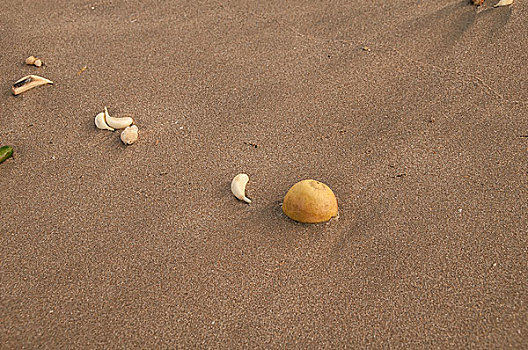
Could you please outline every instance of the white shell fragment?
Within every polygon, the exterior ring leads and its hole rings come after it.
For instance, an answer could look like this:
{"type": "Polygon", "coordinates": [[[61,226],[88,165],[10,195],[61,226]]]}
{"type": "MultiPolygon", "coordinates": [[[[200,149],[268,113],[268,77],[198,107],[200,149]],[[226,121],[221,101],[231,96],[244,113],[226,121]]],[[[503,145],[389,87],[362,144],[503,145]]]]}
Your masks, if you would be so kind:
{"type": "Polygon", "coordinates": [[[104,112],[106,124],[111,127],[115,129],[122,129],[127,127],[133,124],[134,120],[130,117],[123,117],[119,118],[111,117],[108,112],[107,108],[105,106],[105,110],[104,112]]]}
{"type": "Polygon", "coordinates": [[[43,64],[41,59],[34,56],[29,56],[25,61],[26,64],[29,65],[33,65],[37,67],[41,67],[43,64]]]}
{"type": "Polygon", "coordinates": [[[514,0],[501,0],[496,4],[493,6],[496,7],[507,6],[513,4],[514,0]]]}
{"type": "Polygon", "coordinates": [[[138,138],[138,128],[136,125],[132,125],[125,128],[122,132],[120,137],[122,141],[125,145],[130,145],[136,142],[138,138]]]}
{"type": "Polygon", "coordinates": [[[54,84],[51,80],[35,75],[29,75],[20,79],[14,83],[12,87],[12,91],[13,95],[17,95],[37,86],[48,84],[54,84]]]}
{"type": "Polygon", "coordinates": [[[251,200],[245,196],[245,192],[246,186],[249,180],[249,176],[246,174],[242,173],[237,175],[233,178],[233,179],[231,183],[231,190],[235,197],[247,203],[251,203],[251,200]]]}
{"type": "Polygon", "coordinates": [[[114,129],[107,125],[106,121],[105,120],[105,113],[103,112],[99,113],[98,113],[95,118],[95,123],[96,127],[103,130],[107,130],[114,131],[114,129]]]}

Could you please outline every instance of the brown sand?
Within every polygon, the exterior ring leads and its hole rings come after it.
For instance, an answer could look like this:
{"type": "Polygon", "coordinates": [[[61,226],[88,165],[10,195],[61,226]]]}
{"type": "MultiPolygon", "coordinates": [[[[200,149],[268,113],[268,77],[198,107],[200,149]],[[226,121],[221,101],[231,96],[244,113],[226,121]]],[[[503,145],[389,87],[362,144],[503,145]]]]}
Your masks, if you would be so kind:
{"type": "Polygon", "coordinates": [[[495,0],[488,0],[480,11],[463,0],[414,1],[231,1],[81,0],[29,1],[4,0],[0,5],[0,145],[13,144],[16,158],[1,164],[0,259],[0,339],[3,348],[157,348],[162,347],[287,348],[520,348],[528,346],[528,2],[519,0],[510,8],[490,9],[495,0]],[[326,182],[338,196],[341,218],[322,225],[299,225],[282,215],[279,205],[289,186],[306,177],[326,182]],[[106,104],[113,115],[132,113],[140,129],[140,142],[127,148],[120,143],[119,134],[95,129],[93,118],[106,104]],[[34,72],[57,82],[14,97],[10,92],[12,82],[34,72]],[[231,178],[239,172],[249,173],[251,206],[236,200],[228,189],[231,178]],[[23,64],[28,55],[40,56],[46,65],[40,69],[23,64]]]}

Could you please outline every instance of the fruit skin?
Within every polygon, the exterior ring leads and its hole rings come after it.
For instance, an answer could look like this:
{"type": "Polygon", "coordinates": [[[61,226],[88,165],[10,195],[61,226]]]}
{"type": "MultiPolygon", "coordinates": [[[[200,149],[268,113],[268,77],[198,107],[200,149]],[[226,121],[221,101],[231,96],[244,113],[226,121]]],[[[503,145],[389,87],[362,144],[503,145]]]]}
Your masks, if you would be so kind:
{"type": "Polygon", "coordinates": [[[283,202],[282,209],[287,216],[296,221],[303,223],[318,223],[327,221],[338,214],[338,207],[337,200],[332,190],[325,184],[312,179],[307,179],[294,184],[289,190],[286,195],[283,202]]]}
{"type": "Polygon", "coordinates": [[[2,146],[4,147],[0,147],[0,163],[4,162],[7,159],[13,155],[13,148],[10,146],[2,146]]]}

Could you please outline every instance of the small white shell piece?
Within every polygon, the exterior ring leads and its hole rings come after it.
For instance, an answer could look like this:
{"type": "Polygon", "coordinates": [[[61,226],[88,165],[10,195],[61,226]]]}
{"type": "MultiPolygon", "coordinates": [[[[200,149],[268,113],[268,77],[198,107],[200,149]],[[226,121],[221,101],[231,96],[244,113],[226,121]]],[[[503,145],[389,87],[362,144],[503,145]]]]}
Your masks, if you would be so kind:
{"type": "Polygon", "coordinates": [[[130,117],[115,118],[110,116],[106,107],[105,106],[104,117],[105,115],[106,124],[111,127],[115,129],[122,129],[127,127],[133,124],[134,120],[130,117]]]}
{"type": "Polygon", "coordinates": [[[37,67],[41,67],[42,65],[42,60],[34,56],[29,56],[25,61],[26,64],[29,65],[33,65],[37,67]]]}
{"type": "Polygon", "coordinates": [[[132,125],[125,128],[122,132],[120,137],[122,141],[125,145],[130,145],[136,142],[138,138],[138,128],[136,125],[132,125]]]}
{"type": "Polygon", "coordinates": [[[496,4],[493,6],[496,7],[507,6],[513,4],[514,0],[501,0],[496,4]]]}
{"type": "Polygon", "coordinates": [[[241,174],[236,175],[233,179],[231,183],[231,190],[234,195],[237,199],[241,200],[249,204],[251,201],[250,199],[246,197],[245,192],[246,186],[249,180],[249,176],[245,173],[241,173],[241,174]]]}
{"type": "Polygon", "coordinates": [[[98,113],[95,118],[95,123],[96,127],[103,130],[107,130],[114,131],[114,129],[107,125],[106,121],[105,120],[105,113],[103,112],[99,113],[98,113]]]}

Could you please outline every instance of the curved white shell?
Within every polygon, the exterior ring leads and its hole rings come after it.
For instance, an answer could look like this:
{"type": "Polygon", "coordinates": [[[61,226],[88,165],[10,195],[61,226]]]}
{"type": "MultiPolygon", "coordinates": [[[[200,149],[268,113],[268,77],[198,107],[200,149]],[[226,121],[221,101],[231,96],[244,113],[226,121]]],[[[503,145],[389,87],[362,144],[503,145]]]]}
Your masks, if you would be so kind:
{"type": "Polygon", "coordinates": [[[249,176],[246,174],[242,173],[237,175],[233,178],[233,179],[231,183],[231,190],[235,197],[247,203],[251,203],[251,200],[245,196],[245,192],[246,186],[249,180],[249,176]]]}
{"type": "Polygon", "coordinates": [[[102,112],[98,114],[97,114],[95,118],[95,123],[96,127],[103,130],[107,130],[114,131],[114,129],[108,126],[105,120],[105,114],[106,113],[102,112]]]}
{"type": "Polygon", "coordinates": [[[125,145],[130,145],[137,141],[138,137],[138,128],[136,125],[132,125],[125,128],[122,132],[120,137],[122,141],[125,145]]]}
{"type": "Polygon", "coordinates": [[[106,106],[105,108],[105,112],[104,112],[106,123],[111,127],[117,129],[122,129],[127,127],[133,124],[134,120],[130,117],[125,117],[119,118],[111,117],[108,113],[106,106]]]}
{"type": "Polygon", "coordinates": [[[37,75],[30,75],[22,78],[15,82],[12,87],[12,91],[13,95],[17,95],[35,87],[47,84],[53,84],[52,81],[37,75]]]}

